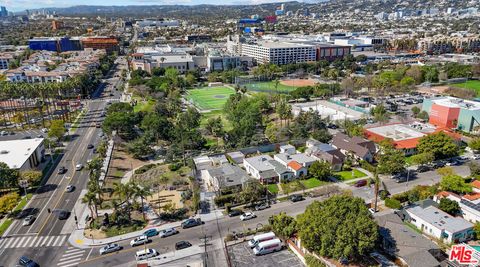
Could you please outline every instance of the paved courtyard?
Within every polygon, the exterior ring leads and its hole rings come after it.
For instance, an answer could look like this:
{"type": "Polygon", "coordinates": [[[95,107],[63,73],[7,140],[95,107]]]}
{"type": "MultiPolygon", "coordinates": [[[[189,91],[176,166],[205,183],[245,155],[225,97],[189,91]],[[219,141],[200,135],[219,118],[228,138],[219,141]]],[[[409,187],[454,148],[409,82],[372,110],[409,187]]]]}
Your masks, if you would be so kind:
{"type": "Polygon", "coordinates": [[[260,256],[255,256],[252,249],[249,248],[247,242],[238,244],[227,247],[232,266],[237,267],[244,266],[269,267],[273,266],[278,267],[300,267],[304,266],[302,262],[298,259],[294,253],[290,251],[286,248],[281,251],[272,253],[266,255],[260,256]]]}

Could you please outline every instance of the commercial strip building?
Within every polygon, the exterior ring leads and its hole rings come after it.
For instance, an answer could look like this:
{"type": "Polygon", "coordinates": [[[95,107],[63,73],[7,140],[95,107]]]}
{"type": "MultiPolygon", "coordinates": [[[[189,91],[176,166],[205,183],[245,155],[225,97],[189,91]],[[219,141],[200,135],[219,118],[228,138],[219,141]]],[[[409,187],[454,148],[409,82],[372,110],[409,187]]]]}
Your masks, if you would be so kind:
{"type": "Polygon", "coordinates": [[[105,49],[107,53],[115,52],[119,52],[119,45],[118,40],[114,37],[67,37],[40,37],[34,38],[29,40],[29,48],[32,50],[43,50],[57,52],[74,51],[81,50],[85,48],[98,49],[105,49]]]}
{"type": "Polygon", "coordinates": [[[27,139],[4,141],[0,141],[0,162],[6,163],[9,168],[18,170],[23,171],[35,169],[35,167],[39,165],[44,158],[45,153],[44,142],[44,138],[37,138],[33,139],[27,139]]]}
{"type": "Polygon", "coordinates": [[[440,98],[425,99],[421,109],[429,113],[429,122],[438,127],[443,127],[453,129],[457,129],[468,132],[475,132],[480,130],[480,102],[471,101],[453,97],[438,97],[440,98]]]}

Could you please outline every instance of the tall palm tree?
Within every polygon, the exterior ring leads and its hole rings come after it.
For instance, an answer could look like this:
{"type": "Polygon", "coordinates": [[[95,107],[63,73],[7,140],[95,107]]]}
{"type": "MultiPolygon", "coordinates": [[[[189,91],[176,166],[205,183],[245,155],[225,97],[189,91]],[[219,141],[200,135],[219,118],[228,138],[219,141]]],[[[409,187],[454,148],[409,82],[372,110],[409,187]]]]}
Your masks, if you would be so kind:
{"type": "Polygon", "coordinates": [[[374,188],[375,193],[374,208],[375,213],[377,210],[378,201],[378,197],[380,185],[380,180],[378,176],[377,169],[375,169],[374,178],[375,183],[374,188]]]}
{"type": "Polygon", "coordinates": [[[143,220],[146,221],[146,218],[144,206],[144,199],[148,196],[152,195],[152,194],[149,189],[149,188],[139,186],[138,184],[134,184],[133,187],[134,193],[133,191],[134,197],[134,198],[138,198],[137,197],[141,199],[141,204],[142,210],[143,220]]]}
{"type": "Polygon", "coordinates": [[[95,218],[98,217],[98,211],[97,206],[98,200],[96,194],[93,192],[90,191],[86,193],[82,199],[82,203],[83,203],[87,204],[90,210],[91,214],[91,218],[95,218]]]}

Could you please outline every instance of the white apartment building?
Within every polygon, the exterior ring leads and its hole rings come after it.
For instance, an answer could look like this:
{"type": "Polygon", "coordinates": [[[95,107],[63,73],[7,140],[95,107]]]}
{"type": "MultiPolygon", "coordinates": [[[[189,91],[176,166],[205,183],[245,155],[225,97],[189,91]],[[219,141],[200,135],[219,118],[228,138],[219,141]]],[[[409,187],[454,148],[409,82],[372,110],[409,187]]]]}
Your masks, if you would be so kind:
{"type": "Polygon", "coordinates": [[[299,43],[282,42],[268,41],[259,41],[259,42],[250,44],[248,43],[241,44],[241,54],[247,56],[253,57],[258,63],[273,63],[279,65],[283,65],[293,63],[297,63],[312,62],[316,61],[316,47],[315,45],[299,43]]]}

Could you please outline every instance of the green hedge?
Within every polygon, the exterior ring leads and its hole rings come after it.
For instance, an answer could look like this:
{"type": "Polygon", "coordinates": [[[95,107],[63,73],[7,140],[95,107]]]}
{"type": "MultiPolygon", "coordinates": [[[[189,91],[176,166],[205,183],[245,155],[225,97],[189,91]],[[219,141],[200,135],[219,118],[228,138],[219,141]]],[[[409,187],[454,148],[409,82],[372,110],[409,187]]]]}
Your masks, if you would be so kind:
{"type": "Polygon", "coordinates": [[[307,267],[326,267],[326,265],[320,260],[313,256],[309,254],[307,254],[306,256],[305,254],[305,259],[307,267]]]}
{"type": "Polygon", "coordinates": [[[217,196],[214,200],[215,204],[220,207],[222,207],[227,203],[234,203],[236,198],[236,196],[235,194],[231,194],[229,195],[217,196]]]}
{"type": "Polygon", "coordinates": [[[397,199],[386,198],[385,201],[385,205],[390,208],[395,209],[400,209],[401,207],[401,205],[400,201],[396,200],[397,199]]]}
{"type": "Polygon", "coordinates": [[[362,160],[361,162],[360,160],[360,166],[364,169],[370,172],[374,173],[376,169],[376,167],[366,161],[362,160]]]}

